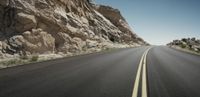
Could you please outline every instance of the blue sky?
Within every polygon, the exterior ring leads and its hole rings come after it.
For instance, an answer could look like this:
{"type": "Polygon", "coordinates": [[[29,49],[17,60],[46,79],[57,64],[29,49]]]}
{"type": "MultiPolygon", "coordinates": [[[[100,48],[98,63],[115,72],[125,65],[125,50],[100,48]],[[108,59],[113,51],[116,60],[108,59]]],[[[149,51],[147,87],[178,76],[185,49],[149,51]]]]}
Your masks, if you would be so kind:
{"type": "Polygon", "coordinates": [[[95,0],[96,3],[99,4],[109,5],[120,10],[122,14],[135,32],[136,33],[146,41],[152,44],[157,45],[164,45],[169,42],[175,39],[185,38],[190,37],[195,37],[200,39],[200,0],[95,0]]]}

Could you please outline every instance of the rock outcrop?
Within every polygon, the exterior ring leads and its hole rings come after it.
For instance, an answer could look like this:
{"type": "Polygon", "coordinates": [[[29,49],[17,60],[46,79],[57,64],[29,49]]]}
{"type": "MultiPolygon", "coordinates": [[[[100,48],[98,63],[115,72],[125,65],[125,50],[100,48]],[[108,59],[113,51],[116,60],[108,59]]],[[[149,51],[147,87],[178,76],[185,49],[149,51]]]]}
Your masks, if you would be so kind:
{"type": "Polygon", "coordinates": [[[87,0],[1,0],[0,3],[0,57],[4,54],[8,54],[15,55],[13,54],[26,55],[32,54],[55,53],[74,53],[88,50],[91,48],[98,48],[100,49],[105,48],[108,43],[112,44],[116,43],[119,44],[138,45],[142,45],[146,44],[143,40],[136,35],[130,28],[125,20],[121,15],[119,11],[110,7],[104,6],[94,6],[87,0]]]}
{"type": "Polygon", "coordinates": [[[167,46],[176,47],[180,47],[184,49],[186,49],[200,53],[200,40],[195,38],[183,38],[180,40],[174,40],[166,45],[169,45],[167,46]]]}
{"type": "Polygon", "coordinates": [[[124,17],[123,17],[118,9],[115,9],[109,6],[99,5],[97,6],[95,6],[97,11],[99,12],[103,15],[115,25],[119,30],[123,32],[123,34],[121,34],[122,40],[123,41],[127,43],[130,43],[128,42],[132,41],[139,44],[145,44],[144,40],[136,35],[132,30],[126,21],[124,17]]]}

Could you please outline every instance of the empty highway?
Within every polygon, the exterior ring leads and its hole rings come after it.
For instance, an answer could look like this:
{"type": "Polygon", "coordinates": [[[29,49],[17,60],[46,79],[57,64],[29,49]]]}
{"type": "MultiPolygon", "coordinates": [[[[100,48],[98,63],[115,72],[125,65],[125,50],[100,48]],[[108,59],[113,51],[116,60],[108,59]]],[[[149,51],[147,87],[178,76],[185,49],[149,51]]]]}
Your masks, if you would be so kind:
{"type": "Polygon", "coordinates": [[[163,46],[156,46],[152,47],[142,47],[122,49],[108,52],[104,52],[73,57],[66,58],[31,64],[9,68],[0,70],[0,97],[200,97],[200,57],[198,56],[183,52],[163,46]]]}

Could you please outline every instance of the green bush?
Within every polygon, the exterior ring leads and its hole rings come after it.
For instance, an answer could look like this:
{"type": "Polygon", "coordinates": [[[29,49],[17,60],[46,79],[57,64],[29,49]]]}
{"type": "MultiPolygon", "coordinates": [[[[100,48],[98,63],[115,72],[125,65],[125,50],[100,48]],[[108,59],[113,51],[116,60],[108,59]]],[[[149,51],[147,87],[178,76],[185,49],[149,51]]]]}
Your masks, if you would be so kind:
{"type": "Polygon", "coordinates": [[[194,49],[193,48],[189,48],[189,50],[194,51],[194,49]]]}
{"type": "Polygon", "coordinates": [[[200,53],[200,49],[198,49],[197,53],[200,53]]]}
{"type": "Polygon", "coordinates": [[[28,58],[28,56],[26,55],[22,55],[24,56],[20,56],[20,59],[27,60],[28,58]]]}
{"type": "Polygon", "coordinates": [[[34,62],[38,61],[39,57],[38,55],[34,55],[36,56],[31,56],[33,57],[29,60],[32,62],[34,62]]]}
{"type": "Polygon", "coordinates": [[[4,61],[0,63],[1,64],[8,66],[10,65],[19,64],[19,60],[15,59],[12,59],[8,61],[4,61]]]}
{"type": "Polygon", "coordinates": [[[188,47],[184,44],[179,45],[182,47],[180,48],[184,48],[188,47]]]}
{"type": "Polygon", "coordinates": [[[13,64],[17,64],[18,62],[18,60],[17,59],[13,59],[13,60],[8,61],[7,65],[8,63],[8,65],[13,64]]]}

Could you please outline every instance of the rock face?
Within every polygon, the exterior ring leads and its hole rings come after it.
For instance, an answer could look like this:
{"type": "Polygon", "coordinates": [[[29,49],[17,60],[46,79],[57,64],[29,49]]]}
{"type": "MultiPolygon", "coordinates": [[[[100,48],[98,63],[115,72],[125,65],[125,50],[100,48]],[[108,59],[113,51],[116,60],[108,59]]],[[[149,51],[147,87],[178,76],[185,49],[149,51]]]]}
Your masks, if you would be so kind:
{"type": "Polygon", "coordinates": [[[101,49],[105,47],[105,44],[110,43],[126,44],[133,45],[133,44],[142,45],[146,44],[143,40],[136,35],[130,28],[125,20],[121,15],[119,11],[110,7],[104,6],[94,6],[87,0],[1,0],[0,3],[0,56],[6,53],[11,55],[16,54],[23,55],[32,54],[39,53],[37,54],[50,53],[60,53],[58,52],[67,53],[75,53],[81,51],[87,50],[91,48],[97,48],[101,49]]]}
{"type": "Polygon", "coordinates": [[[121,14],[119,10],[117,9],[115,9],[109,6],[99,5],[100,6],[96,6],[96,10],[97,10],[115,25],[119,30],[123,32],[123,34],[121,34],[121,36],[123,39],[121,40],[127,43],[129,43],[131,41],[141,44],[145,44],[144,40],[136,35],[132,30],[124,18],[121,14]]]}
{"type": "Polygon", "coordinates": [[[184,49],[187,49],[200,53],[200,40],[195,38],[183,38],[180,40],[174,40],[166,45],[171,46],[176,46],[180,47],[184,49]]]}

